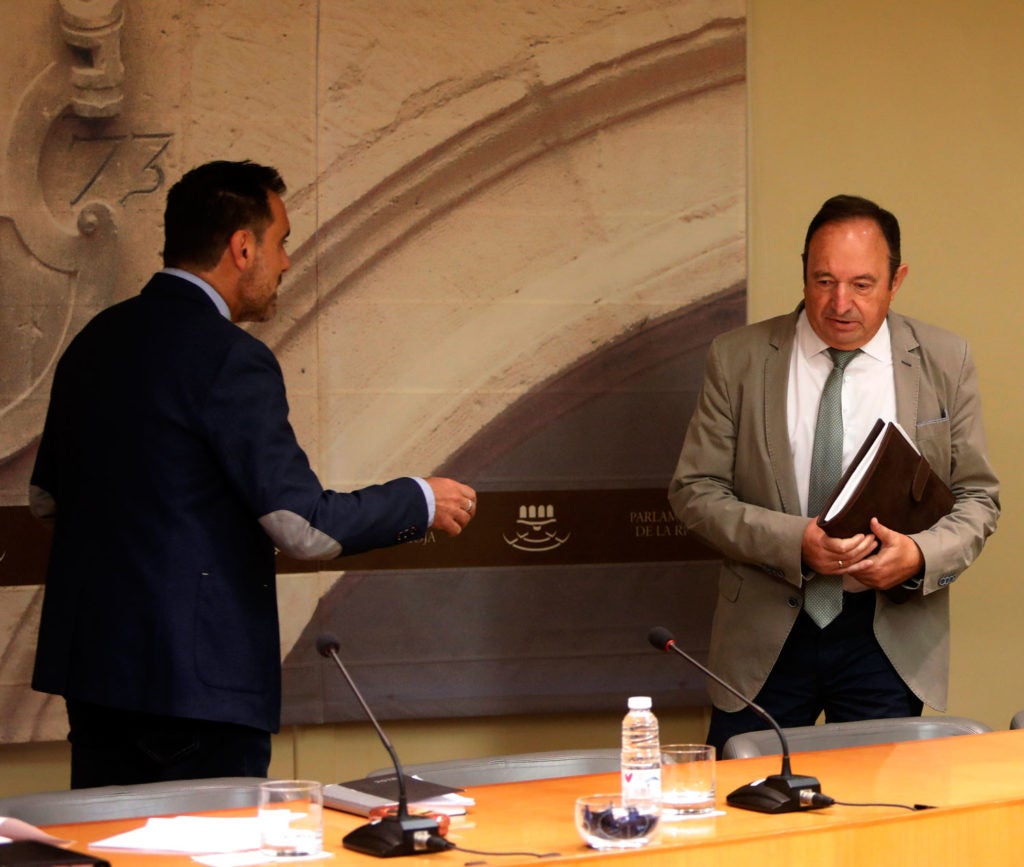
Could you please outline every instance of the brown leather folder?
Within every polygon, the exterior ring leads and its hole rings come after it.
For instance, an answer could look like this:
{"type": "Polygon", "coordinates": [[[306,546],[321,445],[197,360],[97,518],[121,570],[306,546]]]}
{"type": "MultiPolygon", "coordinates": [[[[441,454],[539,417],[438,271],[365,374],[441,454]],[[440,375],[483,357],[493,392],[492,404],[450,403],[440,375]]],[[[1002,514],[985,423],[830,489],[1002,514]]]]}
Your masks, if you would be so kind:
{"type": "Polygon", "coordinates": [[[828,500],[817,523],[830,537],[843,538],[870,531],[870,520],[874,516],[885,526],[904,534],[910,534],[926,530],[951,511],[956,499],[948,486],[939,478],[898,425],[878,419],[828,500]],[[857,471],[866,460],[866,465],[862,474],[857,471]],[[832,508],[838,501],[844,504],[836,510],[832,508]]]}

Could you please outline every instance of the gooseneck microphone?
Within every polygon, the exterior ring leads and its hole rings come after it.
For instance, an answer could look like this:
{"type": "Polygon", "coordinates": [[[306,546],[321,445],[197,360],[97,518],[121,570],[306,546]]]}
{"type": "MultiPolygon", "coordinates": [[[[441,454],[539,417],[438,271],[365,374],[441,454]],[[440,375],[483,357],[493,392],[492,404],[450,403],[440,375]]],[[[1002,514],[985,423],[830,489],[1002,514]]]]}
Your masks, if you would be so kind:
{"type": "Polygon", "coordinates": [[[820,783],[816,778],[791,774],[789,747],[782,729],[770,714],[681,649],[670,631],[663,627],[653,627],[648,634],[648,640],[656,649],[667,652],[671,650],[680,655],[688,662],[738,698],[774,729],[782,745],[782,772],[737,788],[727,796],[726,801],[730,806],[766,813],[782,813],[826,807],[833,803],[833,799],[820,794],[820,783]]]}
{"type": "Polygon", "coordinates": [[[451,844],[440,835],[438,823],[429,817],[411,816],[408,811],[405,776],[395,750],[338,655],[340,644],[332,633],[324,633],[317,638],[316,646],[319,654],[328,658],[332,658],[351,689],[387,751],[395,768],[399,794],[396,815],[363,825],[346,835],[342,841],[345,848],[378,857],[392,857],[443,851],[452,848],[451,844]]]}

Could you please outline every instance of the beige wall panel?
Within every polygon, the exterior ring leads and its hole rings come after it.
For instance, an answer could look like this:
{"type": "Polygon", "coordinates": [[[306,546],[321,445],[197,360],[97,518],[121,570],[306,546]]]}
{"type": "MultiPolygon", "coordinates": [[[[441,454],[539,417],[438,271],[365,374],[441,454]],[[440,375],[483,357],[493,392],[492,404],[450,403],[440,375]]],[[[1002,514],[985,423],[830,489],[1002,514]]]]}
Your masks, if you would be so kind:
{"type": "Polygon", "coordinates": [[[842,3],[831,0],[752,0],[749,5],[750,136],[749,303],[752,320],[793,308],[800,296],[800,253],[807,222],[824,199],[837,192],[863,193],[893,210],[900,219],[909,274],[893,306],[901,312],[929,320],[968,337],[979,369],[991,460],[1002,483],[1003,516],[999,528],[976,565],[951,589],[953,617],[950,713],[978,718],[993,727],[1006,728],[1012,713],[1024,706],[1024,669],[1011,663],[1024,601],[1015,542],[1024,534],[1020,505],[1024,466],[1019,458],[1022,400],[1014,353],[1024,326],[1017,265],[1020,227],[1024,222],[1024,116],[1019,105],[1024,82],[1024,5],[1010,0],[842,3]]]}

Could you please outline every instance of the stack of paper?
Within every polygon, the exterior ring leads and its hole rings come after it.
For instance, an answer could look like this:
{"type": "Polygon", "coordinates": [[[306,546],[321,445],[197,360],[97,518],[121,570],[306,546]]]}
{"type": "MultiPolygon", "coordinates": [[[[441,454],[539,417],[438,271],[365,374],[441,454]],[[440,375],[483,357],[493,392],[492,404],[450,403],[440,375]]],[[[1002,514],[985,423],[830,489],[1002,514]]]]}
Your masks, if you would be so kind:
{"type": "MultiPolygon", "coordinates": [[[[341,783],[324,785],[324,805],[330,808],[367,817],[371,809],[396,805],[399,793],[396,774],[384,774],[341,783]]],[[[454,816],[465,814],[467,809],[475,804],[474,799],[461,793],[464,790],[423,780],[417,777],[406,776],[404,780],[409,809],[420,811],[430,811],[454,816]]]]}

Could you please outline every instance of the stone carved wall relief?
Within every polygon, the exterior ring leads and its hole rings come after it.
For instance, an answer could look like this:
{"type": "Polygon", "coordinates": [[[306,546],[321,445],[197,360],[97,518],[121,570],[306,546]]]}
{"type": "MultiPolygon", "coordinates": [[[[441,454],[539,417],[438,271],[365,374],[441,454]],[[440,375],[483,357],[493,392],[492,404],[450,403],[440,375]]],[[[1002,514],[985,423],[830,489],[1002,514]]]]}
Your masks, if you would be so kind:
{"type": "Polygon", "coordinates": [[[0,466],[29,446],[40,433],[53,366],[69,340],[92,315],[111,303],[119,261],[118,233],[124,205],[131,197],[155,192],[165,181],[159,161],[171,138],[170,133],[133,132],[124,116],[126,71],[120,55],[125,12],[122,0],[59,0],[59,32],[66,50],[43,69],[22,93],[9,124],[0,170],[4,179],[0,192],[0,326],[6,339],[0,344],[0,466]]]}
{"type": "MultiPolygon", "coordinates": [[[[40,17],[38,31],[50,21],[52,41],[33,39],[23,86],[5,94],[9,106],[0,144],[0,405],[0,506],[16,508],[24,505],[35,442],[42,429],[54,367],[68,342],[93,315],[116,300],[118,279],[125,259],[121,234],[128,209],[166,185],[163,161],[173,134],[131,116],[130,72],[121,56],[127,15],[143,11],[124,0],[52,0],[44,17],[42,1],[31,8],[40,17]]],[[[0,551],[5,568],[0,609],[0,715],[5,721],[0,742],[60,739],[65,733],[61,700],[29,690],[42,589],[20,573],[27,540],[40,544],[32,534],[13,533],[0,551]]]]}
{"type": "MultiPolygon", "coordinates": [[[[378,27],[374,0],[326,0],[288,4],[287,15],[266,0],[46,0],[50,44],[35,25],[3,114],[0,154],[0,503],[23,508],[34,440],[41,430],[52,367],[67,342],[97,310],[136,292],[158,263],[160,211],[166,186],[188,167],[211,158],[251,158],[281,167],[288,182],[294,258],[277,319],[253,328],[283,362],[298,431],[326,485],[342,487],[447,465],[492,466],[534,428],[502,420],[527,418],[543,428],[558,412],[530,413],[540,405],[573,409],[556,377],[601,364],[611,345],[627,346],[632,370],[650,363],[630,339],[664,318],[742,284],[744,273],[742,141],[745,34],[741,3],[715,0],[586,0],[557,9],[542,0],[519,0],[499,14],[481,3],[478,18],[447,59],[447,33],[420,38],[438,17],[431,0],[384,0],[389,27],[378,27]],[[338,47],[305,65],[302,55],[314,40],[338,47]],[[518,16],[519,39],[508,35],[506,16],[518,16]],[[396,7],[419,9],[406,27],[396,7]]],[[[28,688],[41,588],[9,581],[0,588],[0,741],[60,739],[65,731],[61,704],[28,688]]],[[[287,653],[338,576],[282,575],[282,650],[287,653]]]]}
{"type": "MultiPolygon", "coordinates": [[[[533,167],[544,161],[562,160],[586,185],[601,169],[586,166],[594,140],[616,136],[628,141],[630,125],[650,128],[675,122],[694,124],[696,139],[710,143],[710,129],[700,117],[702,99],[741,100],[745,69],[745,21],[741,18],[718,17],[698,21],[692,29],[652,39],[649,30],[623,31],[615,54],[592,45],[539,47],[529,69],[496,70],[360,151],[345,152],[326,164],[319,180],[319,200],[344,206],[324,214],[317,236],[295,250],[281,315],[255,330],[280,356],[344,323],[356,331],[363,298],[388,292],[395,283],[378,274],[411,250],[428,252],[446,244],[439,227],[473,209],[486,195],[511,214],[523,206],[518,187],[554,211],[564,206],[567,218],[583,222],[594,203],[543,201],[533,167]],[[403,152],[410,129],[444,131],[400,164],[385,155],[403,152]]],[[[664,315],[711,293],[744,280],[743,184],[732,184],[730,166],[711,194],[681,191],[672,209],[582,249],[567,235],[564,262],[555,267],[523,265],[523,274],[505,275],[497,265],[470,305],[455,311],[438,304],[440,322],[395,321],[394,335],[431,331],[439,338],[425,353],[414,351],[423,367],[443,373],[457,356],[459,381],[407,397],[404,416],[358,416],[354,400],[339,422],[352,431],[375,429],[374,454],[362,462],[352,447],[336,448],[326,434],[320,441],[330,454],[345,455],[344,467],[329,466],[328,480],[350,486],[414,466],[437,467],[509,404],[481,406],[475,391],[507,392],[512,402],[516,383],[536,384],[637,325],[642,318],[664,315]],[[576,319],[538,320],[509,313],[502,296],[524,302],[531,296],[576,304],[576,319]]],[[[360,345],[359,358],[345,358],[345,376],[367,390],[402,388],[404,358],[393,352],[360,366],[377,348],[360,345]]],[[[686,148],[666,142],[679,150],[678,177],[688,173],[686,148]]],[[[422,305],[393,304],[393,309],[423,310],[422,305]]]]}
{"type": "MultiPolygon", "coordinates": [[[[653,454],[652,439],[632,436],[630,408],[668,423],[649,427],[659,450],[677,450],[685,420],[650,403],[683,407],[690,384],[699,381],[702,342],[741,319],[745,271],[743,154],[744,21],[721,15],[669,33],[657,27],[624,27],[612,38],[537,47],[526,63],[474,79],[466,90],[444,94],[367,145],[334,155],[319,176],[320,201],[346,204],[324,213],[315,247],[297,249],[285,304],[296,313],[260,326],[260,333],[284,356],[312,342],[318,345],[322,463],[331,482],[343,486],[425,466],[464,474],[483,490],[586,488],[595,507],[558,513],[578,530],[592,523],[597,513],[627,514],[618,503],[642,501],[629,489],[650,486],[662,507],[671,462],[629,460],[630,450],[653,454]],[[414,155],[396,158],[412,137],[421,147],[414,155]],[[602,452],[599,442],[626,442],[602,452]],[[581,419],[597,422],[586,436],[581,419]]],[[[442,571],[436,582],[394,572],[362,572],[352,562],[332,587],[327,576],[281,576],[289,598],[282,629],[289,722],[351,718],[344,696],[322,695],[310,642],[320,628],[343,633],[350,664],[363,669],[376,709],[396,718],[574,707],[596,709],[596,694],[635,674],[623,623],[647,619],[639,594],[609,605],[614,569],[579,567],[558,570],[554,623],[543,623],[531,569],[502,566],[442,571]],[[578,630],[589,638],[605,627],[611,632],[599,664],[605,680],[598,690],[578,659],[563,662],[573,673],[553,687],[565,648],[551,638],[578,630]],[[397,597],[408,610],[440,610],[455,631],[397,614],[383,600],[397,597]],[[467,635],[502,636],[466,654],[467,635]],[[604,624],[612,608],[621,622],[604,624]]],[[[691,639],[700,642],[712,575],[707,567],[650,563],[629,568],[630,586],[647,588],[660,605],[684,568],[695,613],[691,639]]],[[[481,545],[509,546],[500,532],[481,545]]],[[[655,685],[665,669],[642,678],[655,685]]],[[[642,541],[630,553],[647,556],[642,541]]]]}

